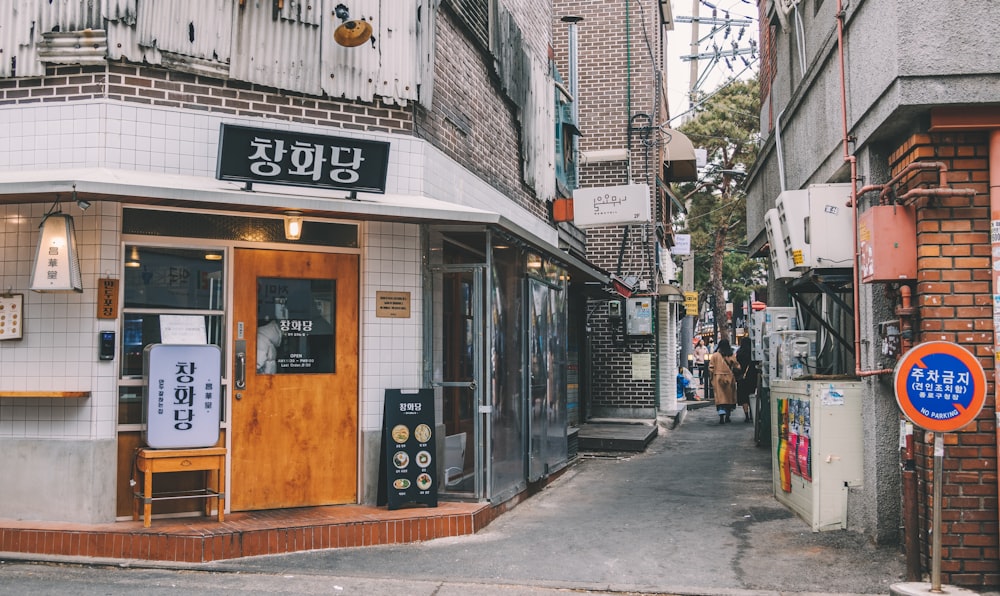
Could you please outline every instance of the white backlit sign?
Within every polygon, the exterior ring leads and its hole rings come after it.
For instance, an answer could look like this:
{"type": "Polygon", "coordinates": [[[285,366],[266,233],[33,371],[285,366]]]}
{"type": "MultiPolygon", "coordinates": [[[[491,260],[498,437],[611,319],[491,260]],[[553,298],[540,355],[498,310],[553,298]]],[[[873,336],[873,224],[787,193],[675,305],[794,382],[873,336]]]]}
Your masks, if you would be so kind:
{"type": "Polygon", "coordinates": [[[221,351],[217,345],[154,344],[146,347],[144,365],[144,416],[146,427],[143,439],[150,448],[191,448],[212,447],[218,442],[219,436],[222,393],[221,380],[221,351]]]}
{"type": "Polygon", "coordinates": [[[625,225],[651,222],[651,207],[649,186],[644,184],[632,184],[620,186],[587,188],[574,189],[574,221],[578,228],[611,225],[625,225]]]}

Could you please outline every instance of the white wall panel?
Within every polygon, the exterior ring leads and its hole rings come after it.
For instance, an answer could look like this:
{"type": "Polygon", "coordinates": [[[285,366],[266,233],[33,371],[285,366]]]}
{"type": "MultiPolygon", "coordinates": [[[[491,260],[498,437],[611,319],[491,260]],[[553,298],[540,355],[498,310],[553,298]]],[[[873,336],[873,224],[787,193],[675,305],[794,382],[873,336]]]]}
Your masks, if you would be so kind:
{"type": "MultiPolygon", "coordinates": [[[[237,10],[235,22],[233,56],[230,72],[230,77],[269,86],[312,94],[319,94],[322,89],[320,82],[321,71],[319,61],[321,27],[312,21],[322,21],[322,9],[317,9],[318,19],[310,12],[308,19],[297,20],[274,17],[272,0],[247,0],[244,6],[237,10]]],[[[318,0],[313,5],[323,6],[322,1],[318,0]]],[[[290,10],[290,3],[286,2],[285,11],[290,10]]]]}

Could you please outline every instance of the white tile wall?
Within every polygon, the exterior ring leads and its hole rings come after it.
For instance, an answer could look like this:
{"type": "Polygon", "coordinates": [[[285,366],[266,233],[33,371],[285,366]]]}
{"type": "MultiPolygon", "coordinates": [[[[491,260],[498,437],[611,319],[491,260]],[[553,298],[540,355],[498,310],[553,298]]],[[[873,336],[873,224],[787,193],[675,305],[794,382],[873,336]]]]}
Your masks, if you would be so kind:
{"type": "MultiPolygon", "coordinates": [[[[37,170],[95,167],[214,177],[221,122],[388,141],[391,145],[386,192],[396,194],[423,194],[446,201],[496,211],[555,246],[556,232],[424,141],[409,136],[359,132],[260,119],[241,118],[177,109],[96,100],[68,105],[40,104],[0,107],[0,130],[7,131],[5,142],[0,144],[0,171],[37,170]]],[[[90,400],[71,401],[0,399],[0,436],[114,437],[117,412],[114,364],[96,361],[96,331],[114,328],[114,322],[96,320],[96,279],[101,274],[119,275],[120,211],[117,204],[97,202],[83,214],[65,197],[62,207],[75,215],[86,292],[81,295],[43,295],[27,291],[38,223],[49,206],[40,204],[0,207],[4,220],[0,235],[0,292],[9,288],[25,294],[25,340],[0,343],[0,390],[57,390],[88,389],[94,393],[90,400]]],[[[365,227],[363,250],[362,422],[362,430],[378,430],[381,424],[383,393],[386,388],[418,387],[421,383],[422,291],[419,225],[369,222],[365,227]],[[411,318],[385,319],[375,317],[375,292],[381,290],[411,292],[411,318]]]]}
{"type": "Polygon", "coordinates": [[[0,390],[19,391],[90,391],[92,397],[85,399],[0,398],[0,436],[36,438],[113,438],[116,431],[117,404],[115,363],[97,360],[97,335],[99,330],[115,329],[115,321],[96,320],[96,287],[98,278],[119,270],[118,231],[120,227],[120,209],[116,203],[96,202],[85,212],[81,211],[68,196],[60,204],[60,209],[73,216],[79,250],[84,293],[37,293],[29,290],[31,269],[40,220],[54,204],[0,205],[0,244],[3,248],[3,257],[0,261],[0,290],[24,294],[24,331],[22,339],[0,342],[0,390]]]}
{"type": "Polygon", "coordinates": [[[104,100],[94,100],[70,105],[38,104],[0,107],[0,130],[7,130],[6,143],[0,144],[0,168],[8,170],[28,170],[100,167],[215,177],[220,123],[226,123],[300,131],[318,134],[379,140],[392,143],[386,184],[388,193],[419,194],[424,184],[423,159],[424,142],[409,136],[362,132],[255,118],[237,117],[171,108],[126,104],[104,100]]]}
{"type": "Polygon", "coordinates": [[[420,228],[414,224],[370,222],[365,225],[364,240],[361,313],[363,330],[361,362],[361,422],[363,431],[376,431],[381,428],[385,390],[395,388],[419,388],[422,382],[422,290],[420,228]],[[376,291],[411,292],[410,318],[376,318],[376,291]]]}

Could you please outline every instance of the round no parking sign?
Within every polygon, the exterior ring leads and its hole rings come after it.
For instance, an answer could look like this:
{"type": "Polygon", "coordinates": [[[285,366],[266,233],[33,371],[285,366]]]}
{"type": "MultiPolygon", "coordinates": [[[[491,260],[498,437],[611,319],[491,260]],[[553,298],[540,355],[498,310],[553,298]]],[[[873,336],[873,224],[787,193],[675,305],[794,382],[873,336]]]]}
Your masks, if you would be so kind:
{"type": "Polygon", "coordinates": [[[941,341],[933,341],[920,344],[907,351],[897,364],[894,374],[894,385],[897,402],[906,417],[919,427],[936,432],[946,432],[959,430],[974,420],[982,410],[986,394],[986,379],[984,370],[978,360],[966,349],[954,343],[941,341]]]}

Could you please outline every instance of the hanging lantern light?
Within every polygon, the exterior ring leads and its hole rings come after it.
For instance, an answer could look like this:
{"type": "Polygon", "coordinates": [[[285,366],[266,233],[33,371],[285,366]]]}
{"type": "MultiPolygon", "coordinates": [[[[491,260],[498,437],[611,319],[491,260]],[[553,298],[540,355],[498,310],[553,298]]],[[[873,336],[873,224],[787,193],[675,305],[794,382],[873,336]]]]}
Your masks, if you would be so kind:
{"type": "Polygon", "coordinates": [[[39,238],[32,272],[30,289],[39,292],[82,292],[82,278],[73,219],[70,215],[59,212],[46,214],[41,223],[39,238]]]}

